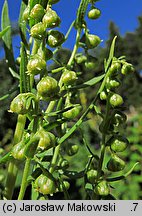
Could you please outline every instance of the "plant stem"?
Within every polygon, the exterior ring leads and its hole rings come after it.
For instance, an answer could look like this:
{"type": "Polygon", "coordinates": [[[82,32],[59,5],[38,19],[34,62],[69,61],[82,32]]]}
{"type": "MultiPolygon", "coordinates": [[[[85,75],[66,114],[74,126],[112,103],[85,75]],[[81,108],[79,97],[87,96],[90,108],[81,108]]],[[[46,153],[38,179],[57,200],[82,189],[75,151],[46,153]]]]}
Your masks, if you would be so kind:
{"type": "MultiPolygon", "coordinates": [[[[23,176],[20,190],[18,198],[18,200],[22,200],[24,197],[27,186],[27,180],[30,168],[31,158],[27,158],[25,164],[23,176]]],[[[35,116],[33,126],[33,133],[30,135],[34,135],[36,132],[38,127],[38,123],[39,117],[37,116],[39,115],[35,116]]],[[[39,105],[38,103],[39,103],[37,99],[35,106],[35,113],[39,114],[38,113],[39,105]]]]}
{"type": "Polygon", "coordinates": [[[99,162],[98,167],[98,172],[97,179],[99,179],[102,173],[103,162],[105,153],[105,137],[106,137],[104,133],[102,136],[102,142],[101,149],[101,153],[99,162]]]}
{"type": "MultiPolygon", "coordinates": [[[[4,193],[5,199],[6,199],[10,200],[12,197],[15,185],[15,183],[18,171],[18,167],[16,162],[14,159],[13,161],[9,163],[8,172],[7,176],[5,189],[4,193]]],[[[13,145],[14,145],[21,141],[23,134],[24,129],[26,120],[26,116],[24,115],[18,115],[17,123],[16,127],[13,141],[13,145]]]]}
{"type": "Polygon", "coordinates": [[[56,104],[56,101],[51,101],[48,106],[45,112],[47,114],[51,112],[52,112],[52,111],[54,108],[56,104]]]}
{"type": "Polygon", "coordinates": [[[49,170],[50,173],[53,173],[54,169],[54,165],[56,164],[57,159],[59,155],[60,147],[60,145],[56,146],[52,160],[50,169],[49,170]]]}
{"type": "MultiPolygon", "coordinates": [[[[107,124],[107,126],[109,125],[108,120],[110,107],[109,100],[109,95],[107,99],[106,109],[104,121],[104,132],[102,133],[102,137],[101,152],[100,157],[98,165],[97,174],[97,180],[99,180],[99,179],[102,175],[103,164],[105,155],[106,145],[106,133],[105,129],[106,131],[105,127],[107,124]]],[[[99,196],[96,194],[94,194],[94,199],[97,200],[99,199],[99,196]]]]}
{"type": "Polygon", "coordinates": [[[27,186],[27,180],[29,172],[31,160],[29,157],[27,160],[26,158],[26,160],[23,176],[21,186],[20,192],[18,198],[18,200],[23,200],[27,186]]]}
{"type": "Polygon", "coordinates": [[[68,67],[71,67],[73,61],[76,53],[79,46],[80,35],[81,33],[81,29],[80,27],[77,31],[76,39],[76,43],[75,44],[70,58],[67,64],[68,67]]]}
{"type": "Polygon", "coordinates": [[[103,162],[105,153],[105,149],[106,145],[105,146],[106,142],[106,129],[105,127],[109,125],[108,120],[110,107],[109,100],[109,95],[107,99],[106,109],[104,121],[103,126],[104,124],[104,132],[102,134],[102,138],[101,153],[100,158],[98,166],[98,172],[97,179],[99,179],[101,175],[103,166],[103,162]]]}

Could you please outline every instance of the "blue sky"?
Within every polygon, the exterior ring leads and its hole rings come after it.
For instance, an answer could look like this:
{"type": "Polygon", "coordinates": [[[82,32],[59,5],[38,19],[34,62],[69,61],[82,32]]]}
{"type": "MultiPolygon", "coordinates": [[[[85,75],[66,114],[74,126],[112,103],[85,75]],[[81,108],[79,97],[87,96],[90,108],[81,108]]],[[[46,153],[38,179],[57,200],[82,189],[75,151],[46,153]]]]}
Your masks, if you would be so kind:
{"type": "MultiPolygon", "coordinates": [[[[93,33],[99,35],[101,39],[105,42],[107,39],[109,34],[108,27],[110,21],[114,21],[118,27],[120,31],[120,32],[123,36],[126,32],[132,32],[137,28],[138,24],[137,16],[142,15],[142,0],[101,0],[96,3],[96,7],[100,9],[102,13],[101,17],[97,20],[91,20],[88,22],[88,26],[90,30],[90,33],[93,33]]],[[[79,5],[80,1],[81,0],[59,0],[61,1],[52,7],[57,11],[57,12],[61,18],[62,21],[60,29],[63,33],[66,33],[71,22],[75,19],[76,13],[76,11],[79,5]]],[[[10,17],[12,21],[17,21],[20,7],[21,0],[8,0],[10,17]]],[[[74,36],[74,32],[73,30],[68,40],[65,45],[68,48],[72,48],[75,37],[74,36]]],[[[16,38],[18,37],[14,38],[14,50],[16,50],[15,55],[18,55],[19,46],[20,42],[18,38],[16,38]]],[[[4,0],[0,0],[0,12],[1,14],[2,7],[4,0]]],[[[2,57],[3,53],[1,49],[0,53],[0,57],[2,57]]]]}

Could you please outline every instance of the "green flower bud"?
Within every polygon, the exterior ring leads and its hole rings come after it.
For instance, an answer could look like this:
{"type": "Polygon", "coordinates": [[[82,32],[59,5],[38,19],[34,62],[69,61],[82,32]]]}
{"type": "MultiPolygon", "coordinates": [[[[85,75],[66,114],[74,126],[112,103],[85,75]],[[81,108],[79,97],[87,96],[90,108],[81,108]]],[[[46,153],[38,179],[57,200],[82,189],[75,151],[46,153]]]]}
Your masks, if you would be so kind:
{"type": "Polygon", "coordinates": [[[37,190],[38,191],[43,194],[46,195],[55,193],[56,189],[56,187],[55,182],[46,176],[42,174],[35,180],[35,184],[34,185],[37,190]]]}
{"type": "Polygon", "coordinates": [[[43,59],[38,55],[36,55],[32,56],[32,57],[29,61],[27,67],[28,73],[34,75],[40,74],[42,71],[46,69],[46,61],[43,59]]]}
{"type": "Polygon", "coordinates": [[[87,59],[87,57],[81,53],[78,53],[77,55],[76,53],[75,60],[77,64],[81,64],[85,62],[87,59]]]}
{"type": "Polygon", "coordinates": [[[18,114],[26,114],[30,111],[32,110],[32,100],[35,100],[35,95],[31,93],[22,93],[18,95],[12,100],[10,107],[10,111],[14,112],[18,114]]]}
{"type": "Polygon", "coordinates": [[[50,132],[45,131],[43,128],[38,131],[39,139],[38,148],[42,150],[48,150],[50,148],[54,147],[56,142],[56,138],[55,138],[54,134],[53,134],[50,132]]]}
{"type": "Polygon", "coordinates": [[[51,30],[48,32],[47,43],[48,45],[53,48],[56,47],[60,46],[65,40],[65,38],[63,34],[56,30],[51,30]]]}
{"type": "Polygon", "coordinates": [[[95,190],[94,190],[97,195],[103,196],[107,196],[110,192],[109,186],[107,182],[108,181],[102,180],[104,181],[100,181],[95,187],[95,190]]]}
{"type": "Polygon", "coordinates": [[[108,77],[106,81],[106,88],[111,89],[113,89],[119,87],[120,83],[120,82],[115,79],[111,79],[108,77]]]}
{"type": "Polygon", "coordinates": [[[118,135],[116,136],[114,136],[110,142],[110,146],[111,150],[113,150],[115,152],[123,152],[127,147],[129,143],[129,142],[125,137],[118,135]]]}
{"type": "Polygon", "coordinates": [[[97,35],[89,34],[88,35],[87,33],[85,42],[88,49],[92,49],[96,47],[100,44],[101,40],[100,39],[97,35]]]}
{"type": "Polygon", "coordinates": [[[103,90],[100,94],[100,99],[102,100],[106,100],[107,98],[107,93],[104,91],[103,90]]]}
{"type": "Polygon", "coordinates": [[[25,145],[26,144],[22,141],[20,142],[15,145],[14,146],[12,149],[11,153],[14,158],[21,161],[25,159],[24,151],[25,145]]]}
{"type": "Polygon", "coordinates": [[[88,18],[91,19],[98,19],[100,17],[101,13],[101,11],[99,9],[95,8],[91,9],[88,13],[88,18]]]}
{"type": "Polygon", "coordinates": [[[45,14],[44,9],[40,4],[36,4],[32,9],[30,13],[30,17],[37,20],[41,21],[41,20],[44,15],[45,14]]]}
{"type": "Polygon", "coordinates": [[[59,26],[60,22],[61,22],[60,18],[55,11],[50,8],[48,8],[45,15],[44,16],[42,20],[43,24],[47,27],[45,28],[53,28],[59,26]]]}
{"type": "Polygon", "coordinates": [[[115,154],[113,154],[111,158],[108,162],[107,165],[108,170],[114,172],[120,171],[124,169],[125,167],[125,162],[121,159],[115,154]]]}
{"type": "Polygon", "coordinates": [[[31,7],[27,6],[24,11],[22,16],[23,20],[27,22],[29,18],[30,8],[31,7]]]}
{"type": "MultiPolygon", "coordinates": [[[[76,105],[76,106],[72,108],[67,111],[66,111],[63,113],[63,117],[69,119],[73,119],[77,117],[80,113],[82,109],[81,105],[79,104],[76,105]]],[[[68,107],[69,107],[72,105],[70,104],[68,107]]]]}
{"type": "Polygon", "coordinates": [[[66,150],[68,155],[71,156],[75,155],[78,151],[79,150],[79,146],[75,144],[72,144],[66,147],[68,148],[66,150]]]}
{"type": "Polygon", "coordinates": [[[90,55],[87,57],[87,61],[85,61],[84,65],[84,69],[90,72],[90,71],[94,71],[96,67],[97,63],[97,62],[96,58],[90,55]]]}
{"type": "Polygon", "coordinates": [[[70,85],[74,84],[77,79],[76,73],[74,71],[66,70],[63,72],[61,79],[63,84],[64,83],[66,85],[70,85]]]}
{"type": "Polygon", "coordinates": [[[126,75],[130,73],[134,72],[134,68],[132,64],[128,63],[126,63],[122,66],[121,73],[124,75],[126,75]]]}
{"type": "Polygon", "coordinates": [[[112,107],[114,107],[121,106],[123,103],[123,98],[119,95],[114,93],[110,98],[109,101],[112,107]]]}
{"type": "Polygon", "coordinates": [[[42,38],[45,34],[45,27],[43,23],[41,22],[36,24],[31,28],[31,32],[30,33],[32,37],[38,39],[42,39],[42,38]]]}
{"type": "Polygon", "coordinates": [[[109,74],[112,75],[117,75],[115,74],[121,70],[121,63],[117,61],[113,61],[109,69],[109,74]]]}
{"type": "Polygon", "coordinates": [[[90,183],[93,184],[95,183],[97,175],[97,170],[92,169],[88,171],[87,174],[87,178],[90,183]]]}
{"type": "Polygon", "coordinates": [[[37,85],[37,89],[38,93],[41,97],[51,97],[55,95],[59,90],[58,84],[56,80],[53,78],[49,76],[45,76],[47,77],[44,77],[41,79],[37,85]]]}

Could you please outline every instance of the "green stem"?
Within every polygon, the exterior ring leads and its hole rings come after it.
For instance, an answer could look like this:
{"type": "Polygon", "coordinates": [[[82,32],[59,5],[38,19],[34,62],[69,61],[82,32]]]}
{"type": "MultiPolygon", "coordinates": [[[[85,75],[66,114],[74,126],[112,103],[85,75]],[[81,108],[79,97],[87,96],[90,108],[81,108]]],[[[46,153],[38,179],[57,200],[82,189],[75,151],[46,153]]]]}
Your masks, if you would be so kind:
{"type": "MultiPolygon", "coordinates": [[[[9,163],[8,169],[8,173],[7,176],[5,189],[4,194],[6,200],[7,198],[9,201],[12,197],[15,185],[17,175],[18,171],[18,166],[15,160],[13,160],[13,161],[9,163]]],[[[23,134],[26,120],[26,116],[24,115],[18,115],[17,123],[16,127],[13,141],[14,145],[21,141],[23,134]]]]}
{"type": "Polygon", "coordinates": [[[50,173],[53,173],[54,169],[54,164],[55,166],[59,155],[60,147],[60,145],[59,145],[57,146],[56,146],[53,157],[51,162],[51,166],[49,170],[50,173]]]}
{"type": "Polygon", "coordinates": [[[51,112],[52,112],[52,111],[54,108],[56,104],[56,101],[51,101],[48,106],[45,112],[47,114],[51,112]]]}
{"type": "Polygon", "coordinates": [[[79,45],[81,30],[81,29],[80,27],[77,31],[76,39],[76,43],[75,44],[70,58],[67,64],[68,67],[71,67],[73,61],[76,53],[78,49],[79,45]]]}
{"type": "Polygon", "coordinates": [[[64,67],[60,67],[55,69],[54,69],[50,72],[55,73],[57,73],[63,70],[64,69],[66,68],[64,67]]]}
{"type": "MultiPolygon", "coordinates": [[[[18,200],[22,200],[24,197],[27,186],[27,180],[30,168],[31,158],[27,158],[25,164],[23,176],[20,190],[18,198],[18,200]]],[[[38,114],[36,117],[35,115],[33,126],[33,131],[32,135],[34,135],[36,132],[38,127],[38,123],[39,117],[38,114]]],[[[39,102],[37,99],[35,106],[35,113],[38,113],[39,106],[39,102]]]]}
{"type": "MultiPolygon", "coordinates": [[[[109,115],[110,106],[109,101],[109,95],[107,99],[106,109],[104,121],[104,132],[102,133],[102,137],[101,152],[100,157],[98,165],[97,174],[97,180],[99,180],[99,179],[102,175],[103,164],[105,155],[106,145],[106,129],[105,127],[109,125],[108,121],[109,115]]],[[[94,194],[94,199],[97,200],[99,199],[99,196],[96,194],[94,194]]]]}
{"type": "Polygon", "coordinates": [[[101,152],[99,163],[98,166],[98,172],[97,179],[99,179],[101,177],[103,164],[105,152],[105,139],[106,137],[104,133],[102,136],[102,139],[101,152]]]}
{"type": "Polygon", "coordinates": [[[26,158],[26,160],[23,176],[21,186],[20,192],[18,198],[18,200],[23,200],[27,186],[27,180],[29,172],[31,160],[29,157],[27,160],[26,158]]]}
{"type": "Polygon", "coordinates": [[[101,176],[103,165],[104,157],[105,153],[106,141],[106,129],[107,131],[106,126],[110,125],[109,124],[108,120],[109,116],[110,105],[109,102],[109,95],[107,99],[106,109],[104,121],[103,125],[104,127],[104,132],[102,134],[102,138],[101,153],[100,158],[98,166],[98,173],[97,178],[98,180],[101,176]]]}

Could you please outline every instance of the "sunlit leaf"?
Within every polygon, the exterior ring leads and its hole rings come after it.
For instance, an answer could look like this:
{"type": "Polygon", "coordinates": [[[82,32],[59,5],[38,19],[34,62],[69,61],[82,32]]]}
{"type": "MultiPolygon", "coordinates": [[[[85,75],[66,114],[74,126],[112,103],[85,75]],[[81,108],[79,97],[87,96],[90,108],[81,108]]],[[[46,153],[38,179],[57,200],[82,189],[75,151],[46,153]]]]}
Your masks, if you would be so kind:
{"type": "Polygon", "coordinates": [[[4,30],[0,32],[0,38],[2,38],[11,27],[9,26],[7,26],[4,30]]]}
{"type": "MultiPolygon", "coordinates": [[[[6,60],[8,64],[8,66],[14,70],[15,72],[16,70],[15,62],[14,58],[12,45],[11,28],[9,28],[9,29],[2,37],[2,39],[4,43],[4,47],[6,60]]],[[[1,22],[1,26],[3,32],[7,27],[11,26],[9,17],[8,6],[7,0],[5,0],[2,11],[1,22]]]]}

